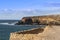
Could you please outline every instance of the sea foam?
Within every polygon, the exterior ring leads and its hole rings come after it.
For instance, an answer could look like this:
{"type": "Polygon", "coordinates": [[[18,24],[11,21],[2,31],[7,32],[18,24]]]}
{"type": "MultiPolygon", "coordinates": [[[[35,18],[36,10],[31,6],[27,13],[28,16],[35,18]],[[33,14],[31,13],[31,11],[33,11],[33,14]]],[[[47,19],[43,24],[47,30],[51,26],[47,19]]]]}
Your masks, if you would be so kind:
{"type": "Polygon", "coordinates": [[[0,23],[0,24],[5,25],[14,25],[16,23],[0,23]]]}

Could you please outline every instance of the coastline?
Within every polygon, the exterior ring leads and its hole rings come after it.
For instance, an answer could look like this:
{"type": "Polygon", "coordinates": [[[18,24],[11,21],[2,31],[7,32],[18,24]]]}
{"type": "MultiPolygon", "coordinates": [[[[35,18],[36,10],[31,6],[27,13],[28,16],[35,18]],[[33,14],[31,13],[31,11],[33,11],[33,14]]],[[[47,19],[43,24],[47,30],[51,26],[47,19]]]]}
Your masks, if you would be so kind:
{"type": "Polygon", "coordinates": [[[60,19],[59,15],[52,15],[48,16],[38,16],[28,17],[24,17],[19,21],[17,21],[19,22],[14,25],[24,26],[31,27],[33,26],[36,27],[31,29],[25,30],[14,32],[13,31],[10,35],[10,40],[58,40],[56,39],[60,40],[60,38],[58,38],[56,37],[60,35],[59,32],[60,34],[59,30],[60,32],[60,26],[59,28],[60,24],[60,20],[59,17],[60,19]],[[57,34],[57,32],[58,32],[58,33],[57,34]],[[54,34],[55,34],[55,35],[54,36],[54,34]]]}
{"type": "Polygon", "coordinates": [[[40,31],[42,30],[38,28],[39,30],[34,29],[34,32],[36,33],[31,33],[32,31],[33,30],[27,31],[23,32],[25,31],[18,33],[15,32],[10,34],[10,40],[44,40],[42,39],[47,40],[60,40],[60,35],[59,37],[60,33],[60,26],[53,25],[50,27],[51,26],[46,26],[42,32],[40,31]],[[37,34],[37,32],[38,32],[38,33],[37,34]]]}

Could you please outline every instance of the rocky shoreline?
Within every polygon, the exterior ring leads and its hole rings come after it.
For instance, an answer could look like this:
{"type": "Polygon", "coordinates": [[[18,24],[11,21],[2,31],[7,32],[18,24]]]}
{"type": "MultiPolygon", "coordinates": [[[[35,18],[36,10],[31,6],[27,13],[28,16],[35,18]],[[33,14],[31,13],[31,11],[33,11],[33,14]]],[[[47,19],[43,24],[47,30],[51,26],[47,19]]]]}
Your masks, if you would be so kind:
{"type": "MultiPolygon", "coordinates": [[[[20,31],[16,32],[10,34],[10,40],[60,40],[60,35],[59,37],[60,33],[60,15],[49,15],[45,16],[36,16],[28,17],[24,17],[19,21],[17,21],[19,22],[14,25],[32,25],[30,26],[34,25],[47,25],[43,28],[37,28],[29,30],[20,31]]],[[[43,27],[44,26],[42,26],[42,27],[43,27]]]]}
{"type": "Polygon", "coordinates": [[[40,28],[27,31],[19,32],[11,33],[10,36],[10,40],[60,40],[60,35],[59,37],[60,33],[60,26],[47,26],[43,29],[40,28]]]}
{"type": "Polygon", "coordinates": [[[60,15],[48,15],[46,16],[36,16],[28,17],[24,17],[19,21],[17,21],[19,22],[14,25],[60,25],[60,15]]]}

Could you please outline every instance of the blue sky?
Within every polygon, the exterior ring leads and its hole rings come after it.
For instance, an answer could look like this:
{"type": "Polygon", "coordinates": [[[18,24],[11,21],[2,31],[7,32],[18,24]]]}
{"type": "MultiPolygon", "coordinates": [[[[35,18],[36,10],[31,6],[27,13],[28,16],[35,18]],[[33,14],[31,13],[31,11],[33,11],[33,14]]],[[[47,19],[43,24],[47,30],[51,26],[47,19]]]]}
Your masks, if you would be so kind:
{"type": "Polygon", "coordinates": [[[41,15],[54,14],[60,14],[60,0],[0,0],[0,19],[5,19],[3,20],[8,19],[17,19],[15,20],[20,19],[25,16],[37,16],[41,15]]]}

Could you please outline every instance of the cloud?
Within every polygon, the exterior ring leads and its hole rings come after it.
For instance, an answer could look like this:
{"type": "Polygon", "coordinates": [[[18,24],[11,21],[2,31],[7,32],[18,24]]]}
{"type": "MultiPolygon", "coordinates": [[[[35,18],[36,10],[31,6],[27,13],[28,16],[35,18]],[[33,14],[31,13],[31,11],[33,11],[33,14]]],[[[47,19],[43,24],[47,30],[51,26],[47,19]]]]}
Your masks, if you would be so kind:
{"type": "Polygon", "coordinates": [[[17,9],[10,9],[4,10],[6,9],[0,10],[0,19],[21,19],[22,17],[29,16],[36,16],[45,15],[56,14],[60,14],[60,8],[55,7],[55,8],[52,7],[48,8],[50,7],[40,10],[42,9],[21,9],[23,10],[17,9]]]}
{"type": "Polygon", "coordinates": [[[50,1],[52,2],[47,2],[46,5],[48,7],[60,7],[60,1],[56,2],[58,1],[53,2],[55,1],[50,1]]]}

